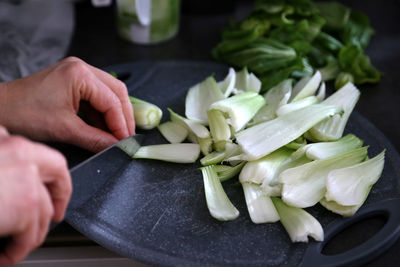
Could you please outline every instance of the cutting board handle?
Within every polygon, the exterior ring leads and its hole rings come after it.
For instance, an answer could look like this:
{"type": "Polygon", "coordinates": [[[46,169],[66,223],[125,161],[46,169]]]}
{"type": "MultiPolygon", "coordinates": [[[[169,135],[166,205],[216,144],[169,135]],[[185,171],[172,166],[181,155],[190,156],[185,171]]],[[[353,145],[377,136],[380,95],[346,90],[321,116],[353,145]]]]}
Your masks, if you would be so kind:
{"type": "Polygon", "coordinates": [[[396,198],[378,202],[367,206],[365,208],[361,209],[353,216],[348,218],[336,220],[328,225],[323,242],[315,243],[310,244],[304,256],[300,266],[337,266],[360,265],[369,261],[370,261],[380,255],[396,242],[400,235],[400,214],[399,210],[400,204],[400,199],[396,198]],[[376,216],[384,216],[387,220],[384,226],[373,236],[365,242],[360,245],[345,252],[333,255],[326,255],[322,254],[322,250],[327,243],[336,235],[348,227],[358,222],[376,216]]]}

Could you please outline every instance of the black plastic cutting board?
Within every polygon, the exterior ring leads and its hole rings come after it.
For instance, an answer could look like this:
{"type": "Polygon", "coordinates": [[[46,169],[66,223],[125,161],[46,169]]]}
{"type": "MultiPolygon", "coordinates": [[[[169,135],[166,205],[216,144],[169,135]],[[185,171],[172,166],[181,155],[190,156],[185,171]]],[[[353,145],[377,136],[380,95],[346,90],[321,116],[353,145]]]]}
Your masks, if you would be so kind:
{"type": "MultiPolygon", "coordinates": [[[[105,247],[124,256],[154,265],[189,265],[193,266],[216,265],[266,266],[291,266],[300,264],[307,248],[316,244],[291,243],[289,237],[280,223],[256,225],[252,223],[248,215],[242,189],[228,182],[223,185],[232,202],[240,212],[239,218],[229,222],[219,222],[209,215],[205,200],[201,172],[197,170],[198,164],[175,164],[149,160],[134,160],[126,159],[126,163],[116,176],[107,178],[106,182],[96,182],[96,175],[89,175],[73,182],[82,194],[86,193],[92,195],[85,203],[67,213],[66,221],[79,231],[105,247]]],[[[159,62],[139,62],[109,67],[106,71],[115,71],[122,80],[127,84],[130,94],[153,103],[161,107],[164,113],[163,121],[169,120],[167,106],[183,116],[186,91],[189,87],[211,75],[220,80],[224,78],[228,70],[226,66],[218,63],[186,61],[163,61],[159,62]]],[[[386,161],[382,177],[372,189],[365,206],[384,200],[400,197],[400,156],[383,134],[357,112],[353,112],[346,129],[364,140],[369,147],[370,158],[386,148],[386,161]]],[[[320,221],[325,230],[330,223],[336,224],[341,221],[340,217],[317,205],[307,210],[320,221]]],[[[155,130],[142,132],[146,135],[144,145],[166,143],[162,136],[155,130]]],[[[112,160],[104,163],[112,167],[112,160]]],[[[76,202],[73,197],[71,207],[76,202]]],[[[383,251],[375,251],[376,255],[383,251]]]]}

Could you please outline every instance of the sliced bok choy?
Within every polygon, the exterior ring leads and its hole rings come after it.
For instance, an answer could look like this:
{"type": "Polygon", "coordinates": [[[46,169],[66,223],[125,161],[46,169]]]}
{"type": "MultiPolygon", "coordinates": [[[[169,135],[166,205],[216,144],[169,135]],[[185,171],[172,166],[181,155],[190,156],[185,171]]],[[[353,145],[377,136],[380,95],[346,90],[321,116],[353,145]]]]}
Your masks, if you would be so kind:
{"type": "Polygon", "coordinates": [[[297,150],[302,147],[306,145],[307,144],[307,140],[303,137],[305,136],[301,136],[295,140],[291,142],[284,146],[291,149],[297,150]]]}
{"type": "Polygon", "coordinates": [[[222,100],[216,102],[211,105],[209,109],[215,109],[221,111],[227,115],[227,121],[233,128],[236,132],[244,128],[244,127],[253,117],[262,106],[265,105],[265,101],[263,97],[257,93],[253,91],[249,91],[247,92],[241,93],[222,100]]]}
{"type": "Polygon", "coordinates": [[[202,82],[191,87],[188,91],[186,96],[185,109],[185,114],[187,118],[200,123],[204,124],[208,123],[207,115],[207,111],[212,103],[225,98],[213,76],[211,76],[202,82]]]}
{"type": "Polygon", "coordinates": [[[286,230],[292,242],[308,242],[308,236],[312,237],[317,241],[324,241],[324,234],[323,229],[320,223],[311,215],[304,210],[303,209],[289,206],[282,201],[281,199],[277,198],[271,198],[277,210],[280,217],[280,221],[286,230]]]}
{"type": "Polygon", "coordinates": [[[328,142],[322,142],[309,144],[302,147],[292,154],[293,159],[306,155],[310,159],[314,160],[323,159],[350,151],[357,148],[361,147],[364,142],[353,134],[348,134],[341,138],[336,141],[328,142]]]}
{"type": "Polygon", "coordinates": [[[184,143],[179,144],[163,144],[157,145],[141,146],[137,152],[133,156],[133,158],[138,159],[140,158],[145,159],[152,159],[171,162],[178,163],[191,163],[195,162],[198,158],[200,153],[200,147],[198,144],[184,143]]]}
{"type": "Polygon", "coordinates": [[[224,159],[226,154],[225,151],[220,151],[222,152],[216,151],[212,151],[212,152],[200,159],[200,163],[204,166],[217,164],[222,162],[224,159]]]}
{"type": "Polygon", "coordinates": [[[209,130],[203,125],[195,121],[186,118],[181,116],[170,109],[168,108],[169,113],[170,111],[171,120],[176,123],[180,124],[181,126],[186,128],[188,131],[188,137],[193,143],[197,143],[200,144],[200,148],[203,154],[206,155],[211,152],[212,148],[212,142],[209,130]]]}
{"type": "Polygon", "coordinates": [[[243,161],[238,164],[234,166],[220,165],[215,165],[215,169],[221,182],[226,181],[234,177],[239,174],[243,167],[246,162],[244,161],[243,161]]]}
{"type": "Polygon", "coordinates": [[[320,104],[314,104],[283,115],[273,120],[258,124],[242,131],[236,134],[236,139],[239,144],[248,157],[248,160],[256,160],[287,144],[301,136],[305,132],[319,122],[329,117],[342,112],[342,109],[336,106],[320,104]]]}
{"type": "Polygon", "coordinates": [[[344,112],[342,116],[336,115],[331,118],[327,119],[323,121],[311,128],[309,132],[314,140],[323,141],[330,141],[339,139],[343,135],[344,129],[351,114],[358,100],[360,95],[360,91],[351,83],[347,83],[346,85],[327,98],[321,103],[336,105],[343,108],[344,112]]]}
{"type": "Polygon", "coordinates": [[[213,109],[211,109],[207,111],[207,115],[209,123],[209,126],[212,138],[214,143],[214,147],[216,151],[224,151],[226,143],[231,143],[231,130],[229,125],[223,113],[219,110],[213,109]]]}
{"type": "Polygon", "coordinates": [[[229,199],[224,190],[216,172],[214,165],[210,165],[201,168],[203,179],[205,194],[207,204],[210,214],[215,218],[222,221],[233,220],[239,216],[239,212],[234,206],[229,199]]]}
{"type": "Polygon", "coordinates": [[[310,207],[316,204],[324,197],[326,190],[326,179],[330,171],[350,166],[359,163],[365,159],[367,155],[367,147],[362,147],[351,151],[325,159],[312,161],[312,162],[293,168],[288,169],[282,172],[279,176],[279,181],[283,184],[282,189],[282,200],[289,205],[301,208],[310,207]]]}
{"type": "Polygon", "coordinates": [[[194,134],[196,137],[201,138],[206,138],[210,137],[210,133],[208,129],[203,125],[195,121],[186,118],[181,116],[173,111],[172,109],[168,108],[169,113],[170,111],[171,121],[172,121],[179,124],[184,127],[190,132],[194,134]]]}
{"type": "Polygon", "coordinates": [[[224,80],[218,83],[219,87],[225,98],[229,97],[233,91],[235,87],[236,77],[236,73],[234,69],[233,68],[229,68],[228,74],[224,80]]]}
{"type": "Polygon", "coordinates": [[[242,71],[236,72],[236,80],[235,84],[234,93],[236,94],[248,91],[255,91],[253,92],[259,93],[261,88],[261,82],[253,73],[249,73],[246,67],[241,70],[242,71]]]}
{"type": "Polygon", "coordinates": [[[345,206],[341,205],[334,201],[327,201],[324,197],[320,202],[321,205],[328,210],[332,211],[332,212],[343,216],[344,217],[348,217],[353,216],[362,205],[364,202],[358,205],[350,206],[345,206]]]}
{"type": "Polygon", "coordinates": [[[277,116],[281,116],[288,113],[310,105],[318,103],[318,100],[316,96],[309,96],[298,100],[294,102],[289,103],[281,106],[276,110],[276,114],[277,116]]]}
{"type": "Polygon", "coordinates": [[[283,162],[292,154],[293,150],[283,147],[257,160],[247,162],[243,168],[239,176],[239,181],[243,183],[246,182],[251,182],[257,184],[261,184],[265,183],[269,184],[270,182],[276,174],[277,171],[283,162]]]}
{"type": "Polygon", "coordinates": [[[311,96],[313,96],[318,89],[321,82],[321,74],[318,70],[312,77],[304,77],[299,81],[296,83],[293,89],[291,97],[290,102],[294,102],[306,97],[311,96]]]}
{"type": "Polygon", "coordinates": [[[148,130],[152,129],[158,126],[162,117],[162,110],[157,106],[153,104],[137,98],[130,96],[130,101],[132,105],[134,112],[134,117],[136,126],[141,129],[148,130]]]}
{"type": "Polygon", "coordinates": [[[172,121],[168,121],[168,122],[163,123],[158,126],[157,127],[160,132],[168,142],[173,143],[180,143],[184,141],[188,135],[188,130],[180,124],[172,121]]]}
{"type": "Polygon", "coordinates": [[[264,223],[274,222],[279,221],[279,216],[277,211],[270,197],[265,194],[262,189],[260,185],[249,182],[242,182],[242,185],[245,197],[247,208],[252,222],[257,224],[264,223]]]}
{"type": "Polygon", "coordinates": [[[316,96],[318,101],[318,102],[322,102],[325,98],[326,94],[326,86],[324,82],[322,82],[318,90],[318,92],[316,96]]]}
{"type": "Polygon", "coordinates": [[[267,104],[260,109],[249,123],[248,125],[253,125],[276,118],[276,110],[281,106],[287,104],[288,101],[291,95],[292,89],[292,79],[287,79],[270,89],[264,94],[264,98],[267,104]]]}
{"type": "Polygon", "coordinates": [[[326,182],[326,192],[325,197],[327,201],[334,201],[339,204],[345,206],[353,206],[362,204],[366,199],[372,185],[376,183],[381,176],[384,165],[384,159],[385,151],[383,151],[373,158],[358,164],[345,168],[333,170],[328,175],[326,182]]]}

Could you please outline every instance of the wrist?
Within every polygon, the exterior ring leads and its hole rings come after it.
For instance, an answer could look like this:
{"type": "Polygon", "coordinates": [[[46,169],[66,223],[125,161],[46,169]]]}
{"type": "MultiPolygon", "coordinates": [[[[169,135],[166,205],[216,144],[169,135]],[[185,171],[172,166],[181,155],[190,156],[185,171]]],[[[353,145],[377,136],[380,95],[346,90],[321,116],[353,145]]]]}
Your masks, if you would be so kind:
{"type": "Polygon", "coordinates": [[[8,128],[8,123],[10,119],[10,115],[12,118],[12,113],[11,115],[9,111],[13,101],[11,92],[12,94],[11,82],[2,82],[4,83],[0,83],[0,125],[4,126],[4,127],[8,128]]]}
{"type": "Polygon", "coordinates": [[[8,90],[8,82],[4,82],[0,83],[0,125],[2,125],[5,116],[6,102],[8,90]]]}

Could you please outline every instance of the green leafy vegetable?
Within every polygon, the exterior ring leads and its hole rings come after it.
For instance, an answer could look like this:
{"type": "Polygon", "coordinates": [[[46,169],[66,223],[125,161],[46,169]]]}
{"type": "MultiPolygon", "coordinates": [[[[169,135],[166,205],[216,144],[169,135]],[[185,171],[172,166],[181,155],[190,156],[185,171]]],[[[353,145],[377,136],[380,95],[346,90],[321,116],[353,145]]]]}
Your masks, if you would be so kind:
{"type": "MultiPolygon", "coordinates": [[[[356,84],[369,83],[377,83],[380,79],[380,73],[371,63],[365,51],[374,32],[366,15],[337,2],[320,2],[309,0],[296,1],[274,0],[259,0],[254,3],[253,10],[241,21],[231,23],[229,27],[223,30],[221,36],[222,41],[213,48],[212,53],[215,59],[237,67],[246,67],[257,75],[262,82],[262,91],[266,91],[287,78],[309,77],[317,69],[321,70],[324,80],[337,79],[338,73],[347,73],[346,80],[356,84]]],[[[342,76],[336,83],[339,87],[345,84],[342,76]]]]}

